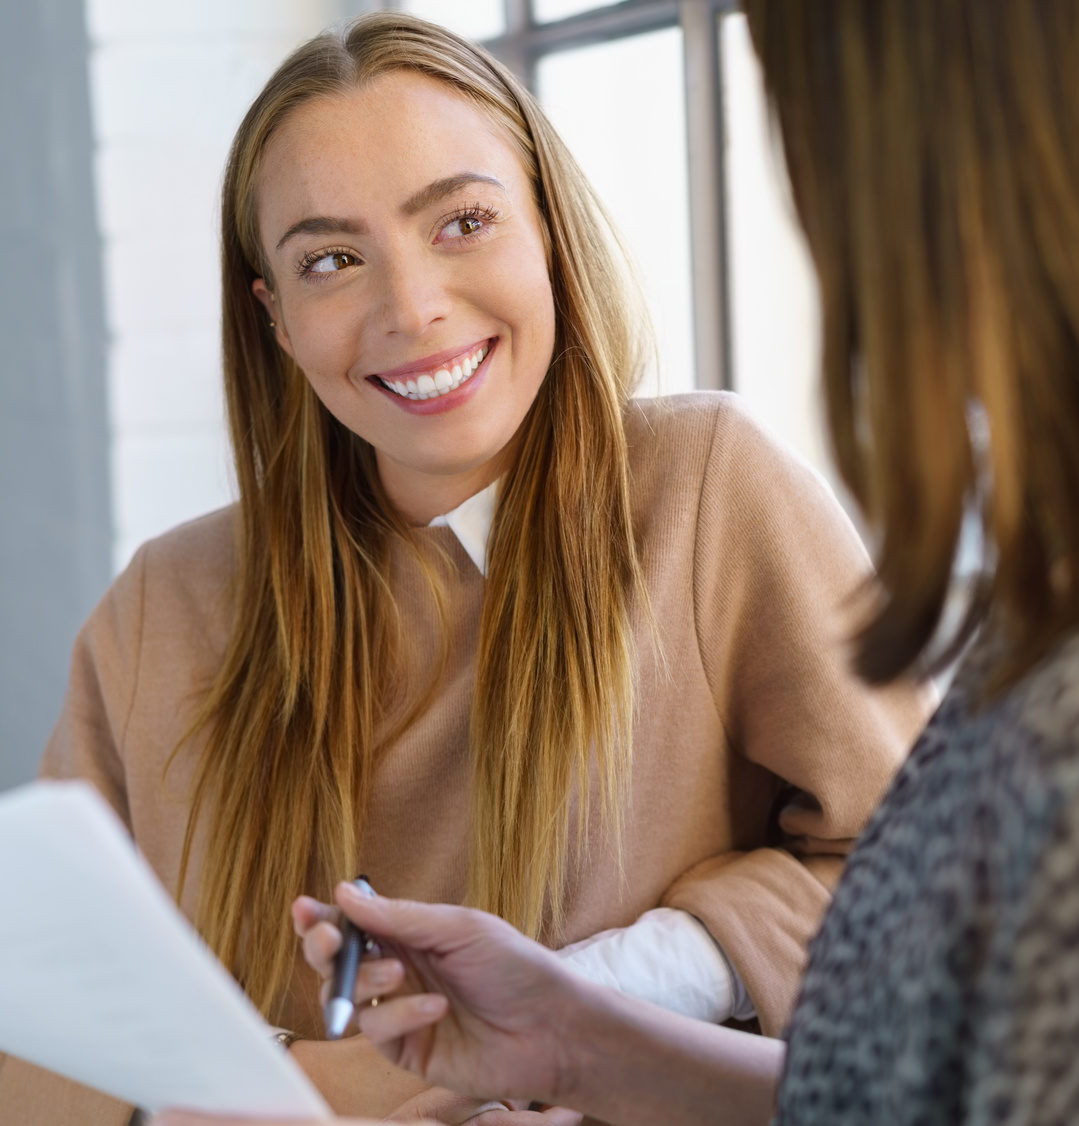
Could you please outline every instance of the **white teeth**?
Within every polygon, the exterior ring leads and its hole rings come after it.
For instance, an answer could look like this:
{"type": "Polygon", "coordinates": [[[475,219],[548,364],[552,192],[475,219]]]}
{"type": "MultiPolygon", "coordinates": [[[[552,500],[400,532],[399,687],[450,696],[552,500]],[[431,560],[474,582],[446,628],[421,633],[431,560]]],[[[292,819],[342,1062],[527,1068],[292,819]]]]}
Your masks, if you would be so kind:
{"type": "Polygon", "coordinates": [[[485,343],[473,353],[455,363],[451,369],[441,368],[432,373],[423,373],[406,380],[382,381],[384,385],[399,396],[418,401],[441,396],[455,390],[471,377],[483,361],[489,350],[485,343]]]}

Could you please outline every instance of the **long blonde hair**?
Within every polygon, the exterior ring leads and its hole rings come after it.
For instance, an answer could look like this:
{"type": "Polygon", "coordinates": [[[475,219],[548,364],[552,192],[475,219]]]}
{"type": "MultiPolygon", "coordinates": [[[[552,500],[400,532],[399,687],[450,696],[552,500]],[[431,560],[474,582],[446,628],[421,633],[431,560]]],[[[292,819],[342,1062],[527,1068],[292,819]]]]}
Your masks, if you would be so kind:
{"type": "Polygon", "coordinates": [[[1010,659],[997,671],[996,688],[1015,680],[1079,623],[1079,6],[1072,0],[811,0],[746,0],[745,8],[781,133],[794,195],[820,281],[823,322],[823,368],[830,429],[841,472],[882,537],[878,560],[882,595],[860,640],[859,668],[872,681],[888,680],[921,659],[941,621],[965,512],[974,511],[991,550],[981,593],[941,654],[950,660],[991,607],[1010,638],[1010,659]]]}
{"type": "Polygon", "coordinates": [[[387,664],[399,650],[397,607],[383,575],[391,541],[410,541],[410,532],[381,491],[371,448],[326,411],[299,370],[277,345],[251,289],[254,278],[268,275],[257,229],[254,187],[268,139],[291,111],[307,100],[346,91],[392,69],[412,69],[452,86],[503,127],[519,154],[545,225],[557,317],[555,358],[520,433],[519,454],[503,482],[491,536],[471,720],[472,792],[469,899],[535,935],[558,938],[563,882],[587,807],[589,770],[597,763],[603,813],[618,834],[634,704],[630,610],[642,592],[631,518],[623,410],[642,367],[642,318],[601,208],[569,154],[528,93],[486,52],[440,28],[400,14],[379,14],[315,38],[285,60],[248,111],[232,146],[223,191],[224,364],[229,420],[243,513],[232,632],[225,660],[191,731],[207,730],[185,845],[181,883],[186,878],[196,826],[205,817],[209,853],[231,861],[202,871],[197,921],[205,936],[262,1009],[272,1016],[288,981],[296,950],[285,921],[290,900],[302,891],[327,896],[335,881],[352,875],[362,850],[363,821],[376,761],[430,698],[421,694],[390,729],[387,664]],[[245,927],[250,919],[281,919],[282,927],[245,927]]]}

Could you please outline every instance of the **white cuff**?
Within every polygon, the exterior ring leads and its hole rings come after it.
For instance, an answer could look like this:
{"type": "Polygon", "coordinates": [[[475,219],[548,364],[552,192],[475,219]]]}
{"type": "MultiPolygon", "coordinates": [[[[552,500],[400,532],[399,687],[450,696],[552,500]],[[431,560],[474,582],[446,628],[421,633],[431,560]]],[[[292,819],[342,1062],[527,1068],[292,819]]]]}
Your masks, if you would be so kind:
{"type": "Polygon", "coordinates": [[[587,979],[697,1019],[719,1024],[732,1017],[745,1021],[756,1014],[743,984],[720,947],[700,921],[686,912],[671,908],[656,908],[645,913],[631,926],[604,931],[557,951],[570,968],[587,979]]]}

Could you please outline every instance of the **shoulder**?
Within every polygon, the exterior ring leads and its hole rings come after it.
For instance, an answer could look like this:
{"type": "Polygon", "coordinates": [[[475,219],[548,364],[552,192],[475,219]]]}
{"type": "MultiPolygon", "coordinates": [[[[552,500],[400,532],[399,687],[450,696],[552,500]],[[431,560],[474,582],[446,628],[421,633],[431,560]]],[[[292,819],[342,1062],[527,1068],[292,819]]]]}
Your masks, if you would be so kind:
{"type": "Polygon", "coordinates": [[[661,506],[676,497],[697,506],[700,517],[710,525],[753,538],[775,534],[786,540],[795,528],[811,533],[815,529],[853,544],[858,538],[827,480],[797,453],[776,439],[753,415],[736,392],[702,391],[677,396],[632,400],[627,408],[625,426],[637,506],[661,506]]]}
{"type": "Polygon", "coordinates": [[[184,523],[144,543],[136,554],[136,558],[142,557],[146,567],[156,573],[171,573],[191,584],[211,583],[225,574],[231,575],[235,563],[240,523],[239,505],[230,505],[184,523]]]}
{"type": "MultiPolygon", "coordinates": [[[[1014,825],[1018,842],[1028,836],[1032,818],[1048,825],[1069,814],[1069,805],[1079,811],[1079,634],[1072,634],[1019,680],[997,695],[986,691],[1009,645],[1006,635],[990,622],[966,656],[941,709],[952,742],[964,752],[958,761],[976,777],[966,784],[984,802],[996,802],[1014,825]]],[[[1000,837],[1000,827],[988,831],[992,838],[1000,837]]]]}
{"type": "Polygon", "coordinates": [[[237,557],[239,530],[239,509],[235,504],[185,523],[145,542],[109,588],[88,625],[110,623],[119,633],[150,629],[160,633],[208,630],[216,636],[221,622],[227,622],[237,557]]]}
{"type": "Polygon", "coordinates": [[[1079,637],[1073,637],[1019,685],[1002,708],[994,816],[987,829],[984,850],[995,862],[992,869],[996,897],[990,904],[991,917],[998,920],[999,935],[989,952],[988,967],[993,987],[984,1034],[990,1056],[985,1096],[1023,1094],[1015,1120],[1031,1121],[1038,1117],[1034,1104],[1049,1091],[1059,1092],[1061,1076],[1068,1074],[1079,1028],[1079,1010],[1073,1001],[1079,982],[1079,946],[1075,942],[1079,892],[1076,870],[1079,853],[1079,637]]]}
{"type": "Polygon", "coordinates": [[[718,434],[734,439],[758,429],[738,396],[730,391],[699,391],[684,394],[649,398],[633,398],[627,405],[625,413],[626,435],[632,450],[641,453],[666,447],[673,441],[690,442],[692,448],[701,447],[707,452],[713,444],[718,434]]]}
{"type": "MultiPolygon", "coordinates": [[[[1069,639],[1027,676],[1001,693],[987,696],[984,691],[1001,651],[1001,636],[989,633],[973,645],[939,709],[916,746],[888,802],[915,827],[916,838],[949,841],[950,864],[967,865],[970,887],[996,906],[999,914],[1015,923],[1028,912],[1054,911],[1059,897],[1055,856],[1062,844],[1072,878],[1079,849],[1079,636],[1069,639]]],[[[1010,947],[1016,937],[1009,933],[1006,944],[1010,947]]]]}
{"type": "MultiPolygon", "coordinates": [[[[1067,839],[1069,853],[1073,845],[1079,850],[1079,635],[1072,635],[1008,692],[989,714],[996,721],[984,737],[990,746],[992,773],[988,786],[1001,805],[1000,820],[1013,828],[1012,848],[1021,855],[1029,850],[1032,862],[1038,853],[1031,826],[1041,824],[1045,841],[1067,839]]],[[[1071,853],[1071,866],[1079,852],[1071,853]]]]}
{"type": "MultiPolygon", "coordinates": [[[[1079,981],[1079,952],[1074,943],[1075,921],[1079,916],[1079,881],[1075,880],[1079,853],[1079,635],[1072,635],[1020,688],[1019,721],[1011,729],[1017,734],[1021,753],[1016,755],[1013,748],[1000,748],[999,756],[1009,756],[1011,791],[1028,815],[1042,813],[1042,847],[1037,859],[1032,894],[1033,947],[1046,944],[1059,950],[1067,946],[1072,952],[1073,988],[1079,981]]],[[[1029,847],[1025,838],[1018,833],[1015,848],[1029,847]]]]}
{"type": "Polygon", "coordinates": [[[832,499],[831,488],[803,458],[777,440],[751,412],[737,393],[726,391],[699,391],[680,395],[631,400],[626,409],[625,428],[634,474],[641,477],[678,474],[747,482],[753,495],[765,494],[773,489],[818,492],[832,499]]]}

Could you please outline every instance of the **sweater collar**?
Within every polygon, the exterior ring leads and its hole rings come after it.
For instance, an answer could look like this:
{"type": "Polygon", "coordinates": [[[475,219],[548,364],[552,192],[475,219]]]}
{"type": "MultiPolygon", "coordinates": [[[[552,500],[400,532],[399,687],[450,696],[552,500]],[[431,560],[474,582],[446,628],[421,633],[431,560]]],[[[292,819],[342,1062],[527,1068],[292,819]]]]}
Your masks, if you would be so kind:
{"type": "Polygon", "coordinates": [[[452,530],[480,573],[486,578],[487,572],[487,542],[494,515],[498,484],[497,480],[479,492],[470,497],[450,512],[435,517],[428,526],[447,526],[452,530]]]}

